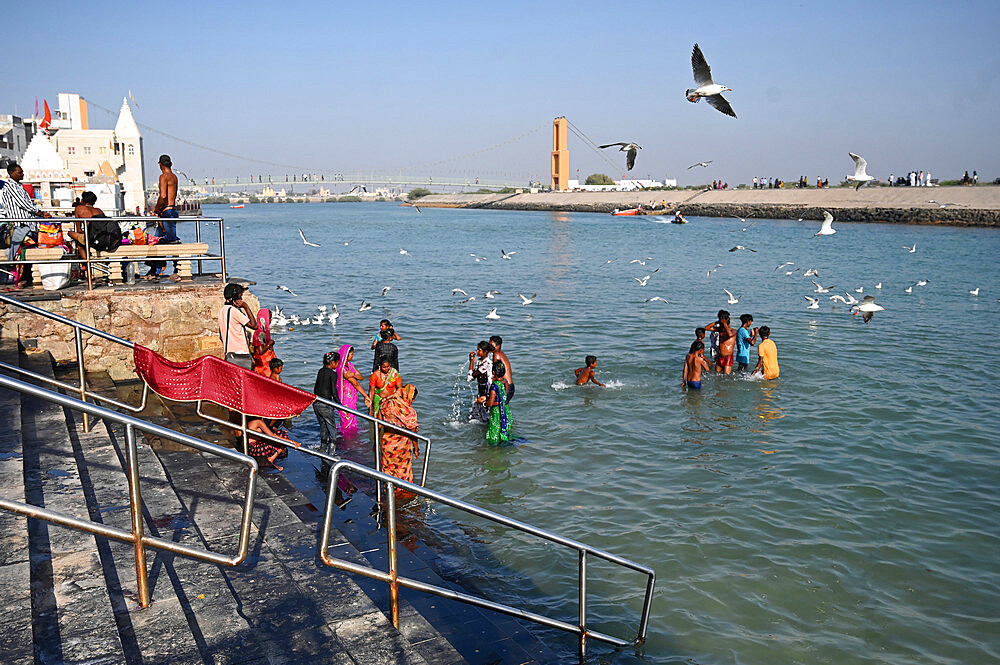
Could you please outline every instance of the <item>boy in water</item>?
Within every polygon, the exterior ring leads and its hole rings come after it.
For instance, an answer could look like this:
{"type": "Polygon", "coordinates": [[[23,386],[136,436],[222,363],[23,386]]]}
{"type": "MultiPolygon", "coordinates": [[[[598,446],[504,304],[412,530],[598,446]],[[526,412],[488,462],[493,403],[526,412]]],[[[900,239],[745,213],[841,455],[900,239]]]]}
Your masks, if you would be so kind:
{"type": "Polygon", "coordinates": [[[718,333],[719,337],[719,352],[716,362],[715,371],[727,374],[731,374],[733,366],[733,358],[735,349],[736,331],[731,328],[730,323],[730,315],[728,311],[724,310],[719,310],[717,321],[705,326],[706,330],[718,333]]]}
{"type": "Polygon", "coordinates": [[[701,387],[701,374],[703,370],[710,371],[712,368],[704,356],[704,343],[697,339],[691,346],[685,360],[682,377],[682,384],[691,389],[699,390],[701,387]]]}
{"type": "Polygon", "coordinates": [[[735,359],[738,364],[737,370],[742,372],[749,370],[750,356],[750,348],[756,344],[758,332],[758,328],[750,328],[754,318],[749,314],[740,315],[741,327],[737,330],[735,359]]]}
{"type": "Polygon", "coordinates": [[[585,357],[585,367],[576,369],[575,372],[577,378],[576,385],[585,385],[588,381],[602,387],[607,387],[596,379],[594,372],[597,365],[597,356],[589,355],[585,357]]]}
{"type": "Polygon", "coordinates": [[[283,368],[283,361],[277,358],[272,358],[269,362],[269,371],[270,373],[269,378],[279,382],[283,382],[281,375],[283,368]]]}
{"type": "Polygon", "coordinates": [[[503,341],[501,337],[497,335],[492,335],[489,340],[492,350],[492,363],[502,362],[505,366],[506,372],[506,381],[508,385],[508,402],[513,398],[516,388],[514,381],[512,366],[507,356],[501,349],[503,341]]]}
{"type": "Polygon", "coordinates": [[[759,329],[759,334],[762,339],[758,347],[759,360],[755,368],[754,373],[760,372],[765,379],[775,379],[779,377],[779,370],[776,346],[773,341],[769,339],[770,331],[769,326],[761,326],[759,329]]]}

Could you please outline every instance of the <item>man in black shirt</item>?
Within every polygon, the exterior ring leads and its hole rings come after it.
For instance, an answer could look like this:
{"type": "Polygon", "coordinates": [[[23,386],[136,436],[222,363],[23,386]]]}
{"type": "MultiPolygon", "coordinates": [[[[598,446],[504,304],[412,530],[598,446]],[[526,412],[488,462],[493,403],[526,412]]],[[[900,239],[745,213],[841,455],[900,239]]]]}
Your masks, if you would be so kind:
{"type": "MultiPolygon", "coordinates": [[[[314,394],[330,401],[337,402],[336,384],[337,380],[337,368],[340,362],[340,355],[336,352],[329,352],[323,355],[323,367],[318,371],[314,388],[314,394]]],[[[319,423],[321,439],[320,452],[331,455],[335,453],[337,429],[336,420],[336,410],[330,405],[314,401],[313,409],[319,423]]]]}

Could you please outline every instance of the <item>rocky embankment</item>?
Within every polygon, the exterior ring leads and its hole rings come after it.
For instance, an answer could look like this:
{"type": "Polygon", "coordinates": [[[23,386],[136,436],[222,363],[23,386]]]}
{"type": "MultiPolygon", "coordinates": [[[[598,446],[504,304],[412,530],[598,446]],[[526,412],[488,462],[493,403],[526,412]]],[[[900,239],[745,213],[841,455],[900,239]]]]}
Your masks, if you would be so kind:
{"type": "Polygon", "coordinates": [[[679,209],[686,216],[771,218],[776,219],[822,219],[824,210],[829,210],[839,221],[1000,227],[1000,186],[980,186],[976,187],[889,188],[885,187],[868,187],[857,191],[848,188],[769,190],[690,190],[631,192],[555,192],[531,194],[436,194],[419,199],[420,207],[452,207],[486,209],[609,213],[615,210],[643,206],[645,214],[672,214],[679,209]]]}

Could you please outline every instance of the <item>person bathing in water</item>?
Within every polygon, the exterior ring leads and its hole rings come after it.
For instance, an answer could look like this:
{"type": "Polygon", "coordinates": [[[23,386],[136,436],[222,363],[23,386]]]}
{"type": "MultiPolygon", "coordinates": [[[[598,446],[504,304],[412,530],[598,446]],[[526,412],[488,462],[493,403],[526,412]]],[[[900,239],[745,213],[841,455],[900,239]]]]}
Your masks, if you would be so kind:
{"type": "Polygon", "coordinates": [[[484,405],[486,401],[492,374],[493,361],[491,357],[491,344],[485,340],[479,342],[475,351],[469,354],[469,368],[466,380],[471,382],[474,378],[477,382],[477,396],[467,418],[471,421],[488,422],[489,416],[484,405]]]}
{"type": "Polygon", "coordinates": [[[704,355],[704,342],[696,340],[691,346],[685,360],[682,377],[682,384],[691,389],[700,390],[701,386],[701,375],[702,371],[711,371],[711,367],[704,355]]]}
{"type": "Polygon", "coordinates": [[[597,356],[589,355],[585,357],[585,366],[575,370],[576,380],[576,385],[584,385],[590,382],[602,387],[606,387],[606,385],[597,381],[594,373],[597,366],[597,356]]]}
{"type": "Polygon", "coordinates": [[[492,351],[492,359],[493,365],[500,361],[504,364],[506,372],[505,379],[508,386],[508,394],[507,399],[508,401],[513,398],[515,391],[515,386],[512,367],[508,357],[501,349],[503,340],[499,335],[494,335],[489,338],[492,351]]]}
{"type": "Polygon", "coordinates": [[[731,375],[733,367],[733,359],[735,348],[735,344],[737,333],[730,327],[730,315],[728,311],[721,309],[718,313],[718,320],[705,326],[706,331],[718,333],[719,337],[719,353],[716,359],[716,372],[720,372],[731,375]]]}
{"type": "Polygon", "coordinates": [[[752,328],[753,317],[749,314],[744,314],[740,316],[741,326],[737,331],[735,358],[738,365],[737,370],[741,372],[746,372],[749,368],[751,348],[756,345],[758,330],[757,328],[752,328]]]}

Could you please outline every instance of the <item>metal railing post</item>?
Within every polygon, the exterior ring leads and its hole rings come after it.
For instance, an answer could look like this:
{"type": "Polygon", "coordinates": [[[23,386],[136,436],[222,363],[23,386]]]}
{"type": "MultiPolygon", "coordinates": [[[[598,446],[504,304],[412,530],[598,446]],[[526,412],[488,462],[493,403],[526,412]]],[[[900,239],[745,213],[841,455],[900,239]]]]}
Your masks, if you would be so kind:
{"type": "MultiPolygon", "coordinates": [[[[200,219],[196,221],[196,242],[201,243],[200,219]]],[[[202,261],[200,260],[197,261],[198,268],[198,272],[199,276],[203,273],[202,261]]]]}
{"type": "MultiPolygon", "coordinates": [[[[380,437],[379,424],[376,420],[374,423],[374,444],[375,470],[382,473],[381,458],[381,446],[380,437]]],[[[382,482],[376,479],[376,502],[380,507],[382,504],[382,482]]]]}
{"type": "Polygon", "coordinates": [[[249,456],[248,447],[247,419],[246,414],[241,413],[241,431],[243,447],[243,453],[249,456]]]}
{"type": "MultiPolygon", "coordinates": [[[[86,401],[87,397],[87,393],[85,371],[83,355],[82,332],[79,327],[74,327],[74,334],[77,359],[80,397],[81,401],[86,401]]],[[[83,429],[85,433],[90,432],[90,427],[89,414],[83,413],[83,429]]]]}
{"type": "Polygon", "coordinates": [[[89,240],[89,219],[84,219],[83,222],[84,237],[85,243],[84,251],[86,255],[84,262],[85,269],[87,274],[88,291],[93,289],[93,281],[91,269],[91,263],[92,253],[96,250],[91,247],[89,240]]]}
{"type": "Polygon", "coordinates": [[[150,592],[148,583],[145,546],[143,540],[143,532],[142,501],[139,483],[139,476],[136,439],[134,428],[131,423],[127,423],[125,427],[130,505],[135,556],[137,592],[140,607],[148,607],[150,603],[150,592]]]}
{"type": "Polygon", "coordinates": [[[218,223],[219,224],[220,242],[221,268],[221,273],[223,284],[227,281],[226,257],[224,233],[224,223],[221,219],[218,223]]]}
{"type": "Polygon", "coordinates": [[[579,643],[579,657],[582,661],[586,658],[587,618],[586,591],[586,582],[587,554],[585,550],[579,550],[579,557],[579,624],[580,628],[579,643]]]}
{"type": "Polygon", "coordinates": [[[387,507],[389,568],[390,602],[390,613],[393,626],[399,629],[399,613],[397,552],[395,498],[394,483],[387,482],[387,507]]]}

